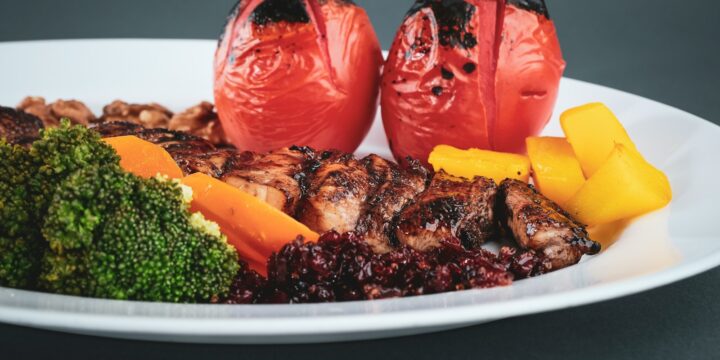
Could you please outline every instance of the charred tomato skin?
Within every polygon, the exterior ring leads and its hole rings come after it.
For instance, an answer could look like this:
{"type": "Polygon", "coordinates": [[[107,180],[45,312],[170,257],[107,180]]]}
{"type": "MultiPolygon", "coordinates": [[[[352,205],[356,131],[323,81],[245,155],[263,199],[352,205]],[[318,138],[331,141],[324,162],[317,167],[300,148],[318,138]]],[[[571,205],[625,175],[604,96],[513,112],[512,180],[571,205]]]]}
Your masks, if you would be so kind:
{"type": "Polygon", "coordinates": [[[337,149],[347,152],[354,152],[368,132],[377,111],[382,58],[380,45],[369,19],[363,9],[346,0],[241,0],[231,13],[216,51],[214,69],[215,78],[214,91],[217,110],[225,131],[236,146],[243,149],[261,152],[292,145],[311,146],[320,149],[337,149]]]}
{"type": "Polygon", "coordinates": [[[494,85],[497,47],[501,23],[503,2],[498,0],[442,1],[426,0],[416,2],[406,16],[391,47],[382,78],[381,93],[383,122],[390,147],[396,159],[401,162],[408,156],[426,162],[429,153],[436,144],[447,144],[462,148],[475,147],[490,148],[495,108],[494,85]]]}
{"type": "Polygon", "coordinates": [[[500,47],[496,79],[497,109],[497,117],[494,135],[494,150],[506,152],[526,153],[525,138],[539,134],[550,120],[557,99],[560,81],[566,64],[563,58],[554,23],[549,17],[544,2],[540,0],[530,1],[510,0],[505,10],[502,41],[500,47]]]}
{"type": "Polygon", "coordinates": [[[478,148],[521,153],[525,151],[525,137],[539,134],[549,120],[557,97],[559,82],[565,67],[553,22],[548,17],[544,0],[443,0],[418,0],[407,15],[392,45],[382,78],[382,107],[383,121],[390,146],[396,159],[400,161],[408,156],[425,161],[435,145],[446,144],[461,148],[478,148]],[[465,14],[465,18],[458,21],[460,14],[465,14]]]}

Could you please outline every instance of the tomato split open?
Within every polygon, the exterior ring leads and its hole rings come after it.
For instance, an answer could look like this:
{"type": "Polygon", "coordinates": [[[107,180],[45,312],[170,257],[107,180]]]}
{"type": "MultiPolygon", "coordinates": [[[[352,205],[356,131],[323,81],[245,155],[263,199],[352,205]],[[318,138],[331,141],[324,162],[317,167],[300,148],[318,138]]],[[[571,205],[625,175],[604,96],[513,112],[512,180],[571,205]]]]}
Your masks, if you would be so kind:
{"type": "Polygon", "coordinates": [[[215,55],[215,100],[219,116],[226,132],[235,145],[244,150],[265,151],[291,145],[307,145],[320,149],[333,148],[348,152],[354,152],[369,130],[377,110],[382,59],[379,41],[364,10],[347,0],[241,0],[232,11],[215,55]]]}
{"type": "Polygon", "coordinates": [[[382,109],[384,125],[391,149],[397,160],[402,161],[408,156],[425,161],[435,145],[446,144],[461,148],[479,148],[522,153],[525,149],[525,138],[539,133],[549,120],[556,99],[560,79],[565,66],[553,24],[549,17],[543,0],[435,0],[422,0],[416,2],[408,13],[391,48],[382,79],[382,109]]]}

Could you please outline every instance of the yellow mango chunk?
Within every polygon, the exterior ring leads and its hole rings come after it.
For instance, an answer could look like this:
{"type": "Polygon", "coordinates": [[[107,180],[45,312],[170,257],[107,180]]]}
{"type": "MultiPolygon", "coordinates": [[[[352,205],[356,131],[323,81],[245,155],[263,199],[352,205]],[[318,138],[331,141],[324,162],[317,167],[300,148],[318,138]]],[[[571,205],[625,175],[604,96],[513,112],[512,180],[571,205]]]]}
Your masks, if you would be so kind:
{"type": "Polygon", "coordinates": [[[633,149],[628,149],[624,144],[616,144],[610,155],[602,166],[594,173],[568,202],[565,207],[568,212],[579,221],[588,225],[597,225],[638,216],[665,206],[671,201],[672,195],[668,178],[660,171],[643,159],[638,152],[633,149]]]}
{"type": "Polygon", "coordinates": [[[490,178],[499,183],[507,178],[515,179],[528,182],[530,173],[530,160],[526,156],[515,154],[476,149],[463,150],[447,145],[439,145],[434,148],[429,157],[428,161],[433,167],[435,171],[443,170],[447,173],[453,176],[471,179],[477,176],[482,176],[490,178]]]}
{"type": "Polygon", "coordinates": [[[613,150],[616,144],[622,144],[629,150],[637,151],[635,145],[630,138],[626,130],[609,108],[601,103],[592,103],[570,109],[561,114],[560,121],[568,142],[570,143],[586,177],[591,177],[603,164],[613,150]]]}
{"type": "Polygon", "coordinates": [[[564,138],[554,137],[530,137],[526,139],[527,151],[532,165],[534,184],[542,194],[562,206],[571,197],[576,193],[585,182],[585,178],[580,165],[571,146],[564,138]]]}

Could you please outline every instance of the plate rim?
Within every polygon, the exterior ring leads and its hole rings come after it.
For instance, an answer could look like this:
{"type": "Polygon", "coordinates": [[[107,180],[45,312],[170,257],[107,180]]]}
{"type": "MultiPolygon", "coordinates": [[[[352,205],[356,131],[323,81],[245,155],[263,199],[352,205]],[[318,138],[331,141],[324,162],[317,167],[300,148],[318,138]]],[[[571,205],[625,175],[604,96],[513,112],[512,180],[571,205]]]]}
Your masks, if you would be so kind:
{"type": "MultiPolygon", "coordinates": [[[[691,277],[720,265],[720,250],[695,259],[691,262],[679,264],[660,271],[595,285],[499,302],[392,312],[331,315],[325,314],[312,316],[313,326],[308,328],[307,316],[292,317],[214,318],[180,318],[134,315],[82,313],[29,308],[9,305],[0,300],[0,322],[35,327],[62,329],[66,331],[91,331],[100,334],[117,333],[130,335],[139,333],[166,336],[270,336],[274,337],[356,333],[360,332],[398,330],[413,327],[427,328],[453,324],[465,324],[580,306],[639,293],[691,277]],[[485,315],[490,310],[494,311],[492,318],[485,315]],[[555,304],[560,297],[562,305],[555,304]],[[434,316],[421,316],[429,312],[434,316]]],[[[1,42],[0,47],[30,44],[37,46],[47,42],[57,43],[94,42],[175,42],[207,43],[215,40],[189,39],[156,39],[115,38],[111,39],[65,39],[1,42]]],[[[716,132],[720,127],[707,120],[688,112],[660,102],[607,86],[564,77],[563,82],[575,83],[609,90],[634,101],[640,100],[686,115],[686,120],[711,125],[716,132]]],[[[60,297],[102,304],[119,300],[93,299],[0,287],[0,293],[5,292],[43,297],[60,297]]],[[[279,305],[225,305],[149,303],[155,305],[196,308],[226,306],[241,308],[250,307],[319,307],[327,304],[279,305]]],[[[452,293],[425,295],[422,298],[452,296],[452,293]]],[[[382,302],[405,301],[412,298],[377,300],[382,302]]],[[[466,291],[492,291],[492,288],[466,291]]],[[[132,300],[132,304],[143,303],[132,300]]]]}

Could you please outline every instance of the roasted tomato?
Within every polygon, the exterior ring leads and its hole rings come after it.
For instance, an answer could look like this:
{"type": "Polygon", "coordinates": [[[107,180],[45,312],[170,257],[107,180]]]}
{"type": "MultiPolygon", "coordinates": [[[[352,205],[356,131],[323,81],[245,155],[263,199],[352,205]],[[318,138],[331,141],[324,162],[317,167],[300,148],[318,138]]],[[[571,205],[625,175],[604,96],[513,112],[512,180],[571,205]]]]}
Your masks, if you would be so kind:
{"type": "Polygon", "coordinates": [[[525,153],[525,138],[538,135],[550,120],[557,97],[559,85],[565,66],[554,24],[550,19],[544,0],[508,0],[504,15],[504,24],[496,74],[497,116],[493,142],[494,149],[498,151],[525,153]]]}
{"type": "Polygon", "coordinates": [[[333,148],[352,153],[359,145],[369,130],[377,110],[382,57],[380,45],[365,11],[348,0],[240,0],[230,15],[215,56],[215,98],[217,110],[225,131],[234,144],[244,150],[265,151],[295,144],[312,146],[319,149],[333,148]]]}
{"type": "Polygon", "coordinates": [[[544,0],[509,0],[507,5],[504,0],[418,0],[408,13],[391,48],[382,79],[382,108],[384,125],[393,154],[400,162],[408,156],[426,161],[429,153],[436,145],[446,144],[461,148],[479,148],[503,151],[524,152],[524,138],[538,133],[548,121],[557,95],[557,89],[564,66],[552,22],[548,19],[544,0]]]}

